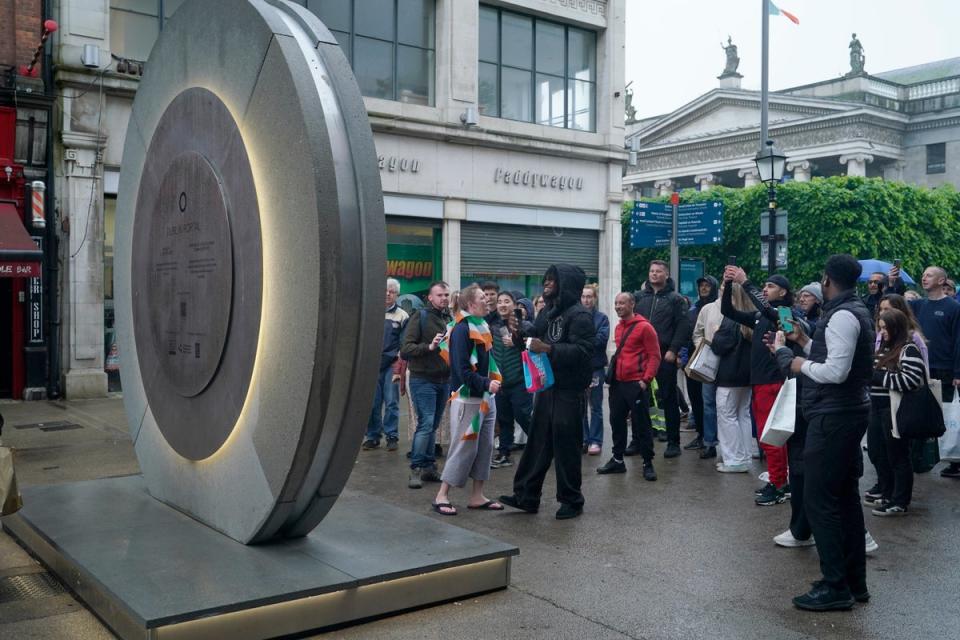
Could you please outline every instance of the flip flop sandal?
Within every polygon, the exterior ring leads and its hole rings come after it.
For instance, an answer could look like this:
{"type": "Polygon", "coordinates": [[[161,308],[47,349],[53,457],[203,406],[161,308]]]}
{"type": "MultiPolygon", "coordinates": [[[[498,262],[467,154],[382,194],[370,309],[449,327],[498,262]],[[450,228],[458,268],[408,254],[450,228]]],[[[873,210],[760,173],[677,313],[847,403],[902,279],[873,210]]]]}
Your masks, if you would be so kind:
{"type": "Polygon", "coordinates": [[[437,513],[444,516],[454,516],[458,514],[455,508],[452,504],[448,502],[444,502],[440,503],[433,502],[432,505],[433,511],[437,513]],[[443,511],[444,508],[453,509],[453,511],[443,511]]]}
{"type": "Polygon", "coordinates": [[[482,504],[478,505],[468,505],[468,509],[477,510],[504,511],[504,506],[496,501],[492,500],[488,500],[488,501],[482,504]]]}

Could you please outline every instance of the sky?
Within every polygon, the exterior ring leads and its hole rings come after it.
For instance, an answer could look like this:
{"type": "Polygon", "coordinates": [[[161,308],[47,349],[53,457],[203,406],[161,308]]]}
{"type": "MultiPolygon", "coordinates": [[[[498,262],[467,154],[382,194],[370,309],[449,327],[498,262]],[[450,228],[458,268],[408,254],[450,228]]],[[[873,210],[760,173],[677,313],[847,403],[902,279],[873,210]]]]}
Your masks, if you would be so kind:
{"type": "MultiPolygon", "coordinates": [[[[951,57],[960,57],[960,41],[955,34],[960,22],[960,0],[775,0],[776,5],[800,18],[799,27],[784,16],[770,16],[770,89],[775,90],[834,78],[849,71],[849,44],[854,31],[863,46],[867,71],[876,73],[951,57]]],[[[762,0],[626,0],[626,82],[633,81],[634,101],[638,118],[669,113],[717,86],[726,58],[721,46],[730,35],[739,49],[742,88],[760,90],[762,0]]]]}

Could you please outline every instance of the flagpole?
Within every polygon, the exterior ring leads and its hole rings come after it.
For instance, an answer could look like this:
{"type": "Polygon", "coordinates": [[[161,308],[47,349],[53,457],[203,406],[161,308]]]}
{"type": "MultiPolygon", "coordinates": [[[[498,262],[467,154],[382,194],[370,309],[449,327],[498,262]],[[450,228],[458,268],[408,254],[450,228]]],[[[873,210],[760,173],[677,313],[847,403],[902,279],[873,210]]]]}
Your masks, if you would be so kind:
{"type": "Polygon", "coordinates": [[[762,55],[761,84],[761,116],[759,146],[760,153],[764,151],[766,142],[768,138],[768,93],[769,89],[768,85],[769,49],[769,0],[761,0],[762,10],[762,55]]]}

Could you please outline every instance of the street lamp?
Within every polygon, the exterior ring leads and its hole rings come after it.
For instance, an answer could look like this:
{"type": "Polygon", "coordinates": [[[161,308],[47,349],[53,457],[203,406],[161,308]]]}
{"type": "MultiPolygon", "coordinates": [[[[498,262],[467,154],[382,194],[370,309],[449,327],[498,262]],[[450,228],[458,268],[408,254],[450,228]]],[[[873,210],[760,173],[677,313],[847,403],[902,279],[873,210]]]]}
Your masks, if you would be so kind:
{"type": "Polygon", "coordinates": [[[776,149],[772,140],[766,140],[765,148],[757,153],[755,161],[761,181],[768,186],[767,234],[765,238],[768,244],[768,274],[773,274],[776,270],[776,255],[777,243],[781,238],[777,235],[776,214],[777,207],[776,196],[776,184],[782,179],[786,162],[786,157],[776,149]]]}
{"type": "Polygon", "coordinates": [[[761,182],[765,183],[772,189],[782,178],[785,170],[786,158],[774,145],[773,140],[766,140],[766,148],[758,152],[755,159],[761,182]]]}

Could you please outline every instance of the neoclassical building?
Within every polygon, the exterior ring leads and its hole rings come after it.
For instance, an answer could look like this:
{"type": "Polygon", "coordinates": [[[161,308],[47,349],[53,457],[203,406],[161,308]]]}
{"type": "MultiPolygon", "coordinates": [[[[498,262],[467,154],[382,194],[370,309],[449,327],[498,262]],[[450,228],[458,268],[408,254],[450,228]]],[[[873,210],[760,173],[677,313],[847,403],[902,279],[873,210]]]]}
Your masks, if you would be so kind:
{"type": "MultiPolygon", "coordinates": [[[[960,182],[960,57],[874,74],[863,72],[769,93],[769,136],[788,157],[786,180],[806,181],[816,176],[849,175],[876,177],[930,186],[960,182]]],[[[628,124],[627,146],[636,152],[636,163],[628,166],[623,180],[626,193],[651,196],[681,188],[709,188],[714,185],[749,186],[758,181],[754,160],[759,144],[760,92],[742,89],[738,74],[721,79],[719,87],[668,114],[628,124]]]]}

